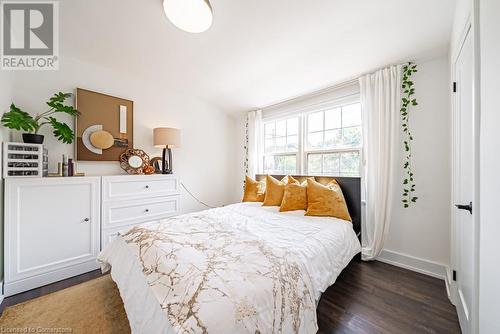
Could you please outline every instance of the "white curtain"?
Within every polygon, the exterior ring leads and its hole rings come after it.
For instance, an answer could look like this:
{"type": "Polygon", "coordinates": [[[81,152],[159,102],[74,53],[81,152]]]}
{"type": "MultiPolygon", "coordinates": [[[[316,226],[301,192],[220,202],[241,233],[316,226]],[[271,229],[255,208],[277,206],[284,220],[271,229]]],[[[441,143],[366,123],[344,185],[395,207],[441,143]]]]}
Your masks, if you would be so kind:
{"type": "Polygon", "coordinates": [[[260,159],[262,151],[262,138],[261,133],[262,129],[262,113],[260,109],[255,111],[251,111],[247,113],[246,134],[246,162],[245,160],[246,168],[246,174],[254,179],[255,174],[261,173],[263,169],[263,161],[260,159]]]}
{"type": "Polygon", "coordinates": [[[389,231],[393,199],[394,182],[398,182],[396,170],[399,161],[398,156],[400,141],[400,136],[401,66],[399,65],[383,69],[371,74],[363,76],[359,79],[361,101],[363,117],[363,156],[365,189],[366,193],[366,218],[364,222],[364,229],[366,238],[363,242],[362,256],[363,260],[373,260],[380,254],[389,231]]]}

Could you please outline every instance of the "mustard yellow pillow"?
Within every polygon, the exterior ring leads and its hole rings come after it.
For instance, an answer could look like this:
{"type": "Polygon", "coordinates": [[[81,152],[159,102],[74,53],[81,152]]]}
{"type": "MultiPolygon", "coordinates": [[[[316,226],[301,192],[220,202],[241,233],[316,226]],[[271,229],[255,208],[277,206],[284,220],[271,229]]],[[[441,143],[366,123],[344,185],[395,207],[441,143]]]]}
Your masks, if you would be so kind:
{"type": "Polygon", "coordinates": [[[266,189],[264,201],[262,206],[280,206],[282,201],[286,184],[291,183],[297,183],[299,182],[290,176],[286,176],[280,181],[269,175],[266,175],[266,189]]]}
{"type": "Polygon", "coordinates": [[[337,182],[334,179],[325,186],[315,181],[308,179],[307,182],[307,199],[308,203],[307,207],[306,216],[329,216],[339,218],[345,220],[352,221],[341,189],[337,182]]]}
{"type": "Polygon", "coordinates": [[[307,187],[305,183],[301,184],[294,183],[290,183],[285,186],[285,188],[283,197],[279,211],[282,212],[289,211],[302,210],[306,210],[308,205],[307,196],[307,187]]]}
{"type": "Polygon", "coordinates": [[[264,201],[265,193],[265,182],[263,181],[256,181],[248,176],[245,176],[245,187],[242,202],[262,202],[264,201]]]}

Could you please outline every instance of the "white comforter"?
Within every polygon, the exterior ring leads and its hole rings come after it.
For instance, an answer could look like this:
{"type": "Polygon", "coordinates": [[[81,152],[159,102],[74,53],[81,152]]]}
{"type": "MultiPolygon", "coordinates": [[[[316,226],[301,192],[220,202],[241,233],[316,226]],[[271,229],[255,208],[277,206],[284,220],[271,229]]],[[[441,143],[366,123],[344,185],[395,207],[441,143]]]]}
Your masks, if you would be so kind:
{"type": "Polygon", "coordinates": [[[111,243],[98,257],[105,271],[111,267],[112,276],[119,287],[133,333],[251,333],[295,332],[312,333],[317,331],[315,303],[326,288],[333,284],[340,272],[361,248],[350,222],[332,218],[305,217],[303,211],[279,213],[277,207],[261,207],[259,203],[243,203],[181,216],[137,226],[111,243]]]}

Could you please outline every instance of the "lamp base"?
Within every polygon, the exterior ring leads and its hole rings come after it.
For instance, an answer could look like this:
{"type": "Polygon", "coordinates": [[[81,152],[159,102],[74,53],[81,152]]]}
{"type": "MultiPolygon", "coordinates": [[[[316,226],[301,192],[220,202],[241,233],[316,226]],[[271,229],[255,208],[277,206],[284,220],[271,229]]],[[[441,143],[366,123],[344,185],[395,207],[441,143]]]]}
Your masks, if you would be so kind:
{"type": "Polygon", "coordinates": [[[172,168],[172,156],[171,149],[167,147],[165,147],[164,149],[163,147],[162,158],[162,174],[171,174],[173,173],[172,168]],[[168,157],[168,161],[167,159],[168,157]]]}

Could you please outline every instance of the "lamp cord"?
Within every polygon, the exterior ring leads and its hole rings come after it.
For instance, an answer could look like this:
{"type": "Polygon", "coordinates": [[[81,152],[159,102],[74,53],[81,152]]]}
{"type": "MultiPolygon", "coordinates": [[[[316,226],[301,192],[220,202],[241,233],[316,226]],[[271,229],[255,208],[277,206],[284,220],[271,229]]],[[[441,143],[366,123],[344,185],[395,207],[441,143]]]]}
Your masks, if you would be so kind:
{"type": "Polygon", "coordinates": [[[185,183],[180,182],[181,186],[185,189],[188,194],[199,203],[209,208],[217,208],[214,206],[209,205],[204,202],[200,200],[195,196],[191,193],[191,191],[183,184],[185,183]]]}

